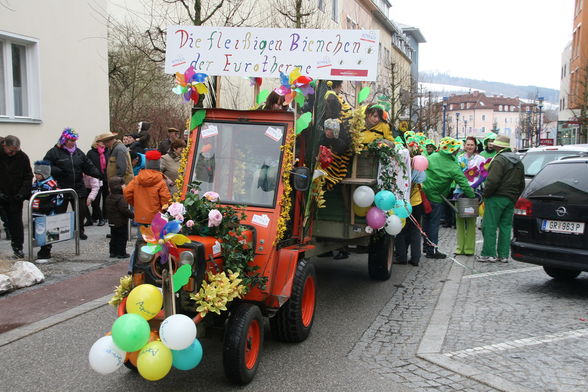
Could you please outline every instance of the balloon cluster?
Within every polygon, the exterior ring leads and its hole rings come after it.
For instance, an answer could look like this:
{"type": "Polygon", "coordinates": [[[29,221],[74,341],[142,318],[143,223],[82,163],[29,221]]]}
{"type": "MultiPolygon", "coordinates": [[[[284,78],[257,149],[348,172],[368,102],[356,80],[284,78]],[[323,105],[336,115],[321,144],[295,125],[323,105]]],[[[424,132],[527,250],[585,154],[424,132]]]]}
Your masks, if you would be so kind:
{"type": "Polygon", "coordinates": [[[397,235],[402,229],[406,222],[406,218],[412,213],[412,206],[403,200],[398,200],[392,191],[382,190],[376,193],[368,186],[360,186],[353,192],[354,210],[356,215],[366,217],[367,224],[370,230],[378,230],[383,228],[389,235],[397,235]]]}
{"type": "Polygon", "coordinates": [[[188,102],[191,100],[196,105],[200,99],[200,95],[208,93],[208,89],[204,83],[208,75],[203,73],[197,73],[193,65],[191,65],[183,74],[176,71],[176,81],[177,85],[171,90],[178,95],[183,95],[184,101],[188,102]]]}
{"type": "Polygon", "coordinates": [[[136,367],[140,375],[150,381],[160,380],[168,374],[172,366],[180,370],[190,370],[196,367],[201,361],[203,352],[201,344],[196,337],[197,332],[195,322],[187,316],[180,314],[171,315],[162,322],[158,331],[152,331],[148,321],[160,313],[163,303],[163,295],[157,287],[149,284],[143,284],[134,288],[126,299],[126,309],[127,313],[117,318],[112,326],[110,334],[97,340],[90,349],[89,356],[90,367],[100,374],[108,374],[113,372],[121,366],[127,360],[136,367]]]}
{"type": "Polygon", "coordinates": [[[289,105],[294,100],[301,105],[304,103],[304,97],[310,94],[314,94],[314,90],[311,84],[314,80],[310,77],[301,75],[300,68],[296,67],[288,76],[280,72],[280,79],[281,85],[273,91],[285,98],[283,105],[285,106],[289,105]]]}

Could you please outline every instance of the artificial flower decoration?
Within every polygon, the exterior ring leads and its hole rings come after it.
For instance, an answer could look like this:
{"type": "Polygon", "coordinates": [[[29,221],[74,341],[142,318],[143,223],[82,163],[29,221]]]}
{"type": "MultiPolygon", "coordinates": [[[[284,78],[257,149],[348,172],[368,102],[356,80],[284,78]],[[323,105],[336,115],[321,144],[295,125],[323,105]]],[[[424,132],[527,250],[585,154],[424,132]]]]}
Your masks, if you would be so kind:
{"type": "Polygon", "coordinates": [[[219,226],[222,221],[223,217],[221,212],[217,209],[213,209],[209,211],[208,216],[208,227],[215,227],[219,226]]]}
{"type": "Polygon", "coordinates": [[[149,244],[142,246],[141,250],[144,252],[152,255],[159,254],[161,264],[167,263],[169,255],[169,249],[190,242],[190,239],[179,233],[181,229],[180,221],[174,220],[168,222],[162,213],[158,213],[153,217],[150,227],[140,226],[140,231],[144,240],[149,244]]]}
{"type": "Polygon", "coordinates": [[[314,80],[307,76],[302,76],[300,72],[300,67],[296,67],[288,76],[280,72],[280,79],[281,85],[274,90],[278,95],[286,97],[285,98],[283,105],[287,107],[294,99],[301,106],[304,102],[304,97],[310,94],[314,94],[314,90],[310,83],[314,80]]]}
{"type": "Polygon", "coordinates": [[[331,164],[333,160],[332,156],[332,152],[330,148],[329,148],[322,145],[320,147],[319,153],[318,160],[322,169],[324,169],[328,168],[331,164]]]}
{"type": "Polygon", "coordinates": [[[199,101],[200,95],[208,93],[208,89],[204,83],[203,83],[208,75],[203,73],[197,73],[193,65],[190,65],[186,71],[182,74],[178,72],[176,74],[176,81],[177,85],[171,90],[178,95],[183,95],[185,101],[189,102],[191,99],[195,105],[199,101]]]}
{"type": "Polygon", "coordinates": [[[263,79],[264,78],[258,77],[249,77],[250,85],[251,86],[257,86],[257,87],[261,86],[263,79]]]}
{"type": "Polygon", "coordinates": [[[449,137],[446,137],[442,139],[441,138],[439,150],[440,151],[447,154],[452,154],[457,151],[461,148],[462,144],[461,142],[453,138],[449,137]]]}
{"type": "Polygon", "coordinates": [[[492,160],[492,158],[488,158],[485,162],[481,163],[479,167],[481,177],[485,178],[488,176],[488,172],[490,164],[492,160]]]}
{"type": "Polygon", "coordinates": [[[479,170],[478,167],[474,167],[465,171],[464,173],[466,177],[470,182],[474,180],[479,174],[479,170]]]}
{"type": "Polygon", "coordinates": [[[219,199],[219,194],[215,192],[211,191],[209,191],[204,193],[203,197],[207,199],[208,201],[213,202],[217,202],[219,199]]]}

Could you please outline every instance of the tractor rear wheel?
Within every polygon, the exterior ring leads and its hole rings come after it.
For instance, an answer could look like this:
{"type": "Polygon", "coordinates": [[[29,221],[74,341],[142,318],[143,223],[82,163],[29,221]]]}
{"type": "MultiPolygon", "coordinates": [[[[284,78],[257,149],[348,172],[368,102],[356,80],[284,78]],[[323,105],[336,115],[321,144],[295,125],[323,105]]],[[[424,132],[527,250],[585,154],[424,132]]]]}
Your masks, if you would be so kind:
{"type": "Polygon", "coordinates": [[[370,279],[384,281],[389,279],[391,275],[394,256],[394,238],[388,234],[376,237],[371,237],[369,246],[368,261],[368,272],[370,279]]]}
{"type": "Polygon", "coordinates": [[[274,317],[270,321],[271,328],[273,333],[279,340],[289,342],[300,342],[305,340],[309,335],[314,319],[316,303],[316,272],[313,264],[305,259],[301,259],[298,264],[292,287],[292,292],[288,301],[282,306],[274,317]]]}
{"type": "Polygon", "coordinates": [[[263,317],[261,311],[257,305],[246,303],[240,303],[232,310],[225,330],[223,346],[223,362],[225,374],[228,379],[235,384],[244,385],[248,384],[254,377],[257,370],[262,349],[264,336],[263,317]]]}

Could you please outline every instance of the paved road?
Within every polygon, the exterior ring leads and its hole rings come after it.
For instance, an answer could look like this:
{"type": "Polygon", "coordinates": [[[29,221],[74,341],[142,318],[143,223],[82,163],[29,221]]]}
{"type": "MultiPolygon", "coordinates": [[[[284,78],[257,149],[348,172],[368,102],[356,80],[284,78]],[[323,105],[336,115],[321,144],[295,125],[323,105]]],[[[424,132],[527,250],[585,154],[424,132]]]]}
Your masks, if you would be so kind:
{"type": "MultiPolygon", "coordinates": [[[[554,282],[538,267],[512,261],[507,264],[479,264],[471,258],[459,257],[455,260],[423,260],[419,268],[395,265],[394,277],[388,282],[375,283],[368,280],[365,255],[356,255],[347,260],[316,259],[319,287],[317,318],[310,338],[302,344],[290,345],[268,340],[257,377],[245,390],[268,391],[472,391],[549,391],[578,392],[588,390],[588,306],[588,273],[569,283],[554,282]]],[[[204,340],[205,361],[193,372],[173,371],[165,380],[151,384],[123,368],[109,376],[101,376],[88,369],[87,354],[92,343],[109,329],[115,317],[114,310],[105,305],[100,307],[1,347],[0,390],[14,391],[45,390],[55,391],[188,390],[203,388],[212,391],[234,390],[224,378],[220,355],[221,337],[213,334],[204,340]]],[[[441,250],[453,250],[454,231],[445,229],[441,233],[441,250]]]]}

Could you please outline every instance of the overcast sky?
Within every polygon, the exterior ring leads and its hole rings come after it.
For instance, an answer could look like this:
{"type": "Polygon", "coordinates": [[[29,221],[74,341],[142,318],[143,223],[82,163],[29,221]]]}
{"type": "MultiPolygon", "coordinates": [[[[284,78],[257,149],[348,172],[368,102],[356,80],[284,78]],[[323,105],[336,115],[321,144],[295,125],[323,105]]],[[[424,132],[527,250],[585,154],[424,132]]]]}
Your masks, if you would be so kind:
{"type": "Polygon", "coordinates": [[[561,53],[572,37],[574,0],[389,0],[392,4],[390,16],[394,21],[419,28],[427,41],[419,49],[419,70],[424,71],[437,71],[456,76],[522,85],[531,85],[559,89],[561,58],[561,53]]]}

